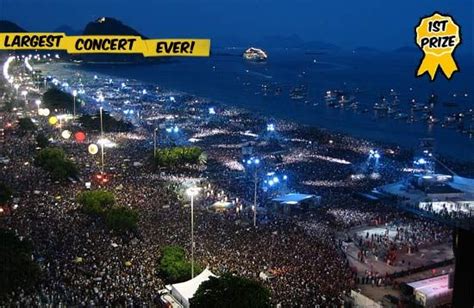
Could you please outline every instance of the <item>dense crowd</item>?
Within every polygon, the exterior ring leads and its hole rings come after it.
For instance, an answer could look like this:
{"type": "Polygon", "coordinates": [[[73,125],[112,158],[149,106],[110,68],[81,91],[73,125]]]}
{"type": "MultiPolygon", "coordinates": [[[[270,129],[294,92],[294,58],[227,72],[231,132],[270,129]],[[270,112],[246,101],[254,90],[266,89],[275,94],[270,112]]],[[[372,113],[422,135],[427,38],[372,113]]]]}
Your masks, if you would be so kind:
{"type": "Polygon", "coordinates": [[[405,217],[399,217],[393,222],[383,227],[383,233],[367,231],[365,235],[356,236],[356,240],[360,249],[360,258],[362,262],[369,252],[378,257],[389,265],[393,265],[396,262],[404,262],[404,260],[398,260],[399,253],[410,254],[419,251],[419,249],[433,245],[446,242],[450,240],[452,236],[451,232],[437,223],[421,220],[409,219],[405,217]]]}
{"type": "MultiPolygon", "coordinates": [[[[89,305],[93,303],[100,305],[153,303],[164,285],[156,274],[156,264],[161,248],[172,243],[189,247],[189,209],[184,207],[172,187],[153,174],[146,174],[144,167],[134,167],[132,161],[137,160],[140,146],[131,142],[121,149],[114,149],[114,155],[107,156],[107,165],[115,168],[111,186],[120,204],[140,209],[139,232],[122,237],[111,234],[100,220],[95,220],[81,213],[74,199],[75,195],[82,190],[83,183],[65,184],[52,182],[42,170],[33,166],[32,157],[36,147],[31,136],[21,137],[12,132],[7,135],[8,148],[2,148],[2,155],[16,158],[5,167],[2,180],[7,182],[18,191],[17,207],[11,215],[3,218],[3,224],[34,242],[34,258],[40,263],[43,270],[41,283],[36,293],[28,294],[19,291],[10,298],[11,304],[32,305],[41,303],[89,305]]],[[[199,263],[207,265],[218,273],[231,272],[257,279],[260,272],[269,271],[280,273],[264,284],[271,288],[273,301],[287,306],[293,303],[338,303],[340,292],[348,289],[351,282],[344,257],[336,251],[330,237],[306,236],[304,230],[289,221],[274,221],[255,230],[235,223],[235,219],[229,219],[210,213],[202,208],[196,212],[196,255],[199,263]]],[[[96,158],[88,156],[83,145],[64,144],[68,153],[79,164],[97,170],[96,158]]]]}
{"type": "Polygon", "coordinates": [[[433,202],[423,202],[418,205],[419,209],[423,210],[435,215],[438,215],[443,218],[448,219],[464,220],[469,221],[474,217],[474,206],[473,202],[469,201],[449,202],[438,202],[438,204],[434,204],[433,202]]]}
{"type": "MultiPolygon", "coordinates": [[[[401,214],[392,208],[369,204],[353,197],[353,190],[366,190],[374,185],[399,177],[394,168],[388,168],[384,179],[354,181],[350,178],[356,163],[366,164],[364,151],[370,144],[337,135],[331,139],[287,123],[281,123],[281,135],[260,140],[247,132],[258,133],[264,121],[260,118],[237,112],[224,115],[220,121],[196,120],[190,110],[191,117],[181,123],[186,134],[199,136],[198,146],[203,147],[208,155],[208,166],[169,173],[154,169],[149,163],[152,133],[142,127],[131,133],[107,133],[106,137],[117,143],[117,148],[106,149],[105,158],[106,172],[111,174],[111,181],[104,187],[114,192],[118,203],[139,210],[140,218],[137,231],[121,235],[111,233],[100,219],[91,218],[80,211],[74,197],[85,188],[84,183],[92,180],[100,169],[100,158],[87,152],[87,144],[61,139],[58,130],[48,126],[44,118],[37,123],[43,131],[54,138],[81,170],[81,179],[72,183],[53,182],[43,170],[34,166],[33,158],[37,150],[34,133],[21,134],[16,127],[7,130],[0,154],[12,160],[2,168],[1,180],[10,185],[16,192],[11,214],[1,216],[1,225],[34,242],[33,257],[42,267],[41,281],[34,291],[16,290],[2,305],[31,306],[43,304],[84,306],[153,305],[164,286],[156,271],[160,250],[167,245],[175,244],[190,248],[190,209],[182,190],[185,183],[197,180],[204,189],[196,201],[195,216],[196,260],[218,274],[229,272],[257,279],[262,272],[270,275],[263,283],[270,289],[272,302],[284,306],[336,306],[342,304],[342,298],[357,281],[335,237],[335,232],[359,225],[386,222],[401,214]],[[323,195],[322,208],[309,214],[285,217],[268,213],[259,216],[259,224],[255,230],[251,225],[252,185],[241,164],[241,147],[250,142],[262,156],[266,169],[289,170],[294,188],[323,195]],[[232,201],[236,207],[223,215],[207,211],[207,205],[219,200],[232,201]],[[346,184],[313,186],[300,184],[317,179],[346,184]],[[225,130],[209,132],[218,125],[225,125],[225,130]]],[[[362,240],[361,246],[372,245],[382,256],[393,245],[416,247],[431,242],[445,239],[444,232],[429,224],[415,225],[407,218],[408,229],[398,229],[395,239],[370,235],[362,240]]],[[[150,119],[171,111],[144,107],[150,119]]],[[[16,115],[2,112],[3,122],[16,122],[16,115]]],[[[268,194],[259,191],[259,203],[262,209],[268,194]]],[[[87,132],[88,141],[98,139],[98,135],[87,132]]]]}

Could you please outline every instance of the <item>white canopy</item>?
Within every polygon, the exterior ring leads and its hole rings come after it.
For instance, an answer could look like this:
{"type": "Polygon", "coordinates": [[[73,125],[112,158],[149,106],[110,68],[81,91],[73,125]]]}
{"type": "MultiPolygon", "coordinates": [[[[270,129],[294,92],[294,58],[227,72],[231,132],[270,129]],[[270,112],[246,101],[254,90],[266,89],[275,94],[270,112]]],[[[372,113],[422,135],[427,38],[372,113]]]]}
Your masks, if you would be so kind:
{"type": "Polygon", "coordinates": [[[290,193],[273,199],[273,201],[279,202],[283,204],[297,204],[305,200],[315,197],[314,195],[304,194],[294,193],[290,193]]]}
{"type": "Polygon", "coordinates": [[[171,285],[171,293],[175,299],[181,303],[184,307],[189,308],[190,305],[188,301],[192,298],[202,282],[209,280],[210,277],[218,277],[211,272],[211,271],[207,268],[198,275],[192,279],[184,282],[171,285]]]}

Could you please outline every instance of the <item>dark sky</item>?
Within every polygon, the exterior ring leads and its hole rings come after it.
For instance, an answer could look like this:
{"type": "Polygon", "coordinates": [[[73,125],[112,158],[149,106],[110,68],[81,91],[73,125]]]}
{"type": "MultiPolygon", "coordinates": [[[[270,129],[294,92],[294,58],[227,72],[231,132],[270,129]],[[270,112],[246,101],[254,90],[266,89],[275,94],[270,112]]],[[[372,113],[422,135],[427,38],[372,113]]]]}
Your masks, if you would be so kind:
{"type": "Polygon", "coordinates": [[[390,49],[413,44],[413,28],[420,17],[436,10],[453,15],[462,28],[464,41],[463,51],[472,51],[473,21],[473,0],[309,0],[0,0],[0,19],[12,20],[30,31],[50,31],[65,23],[77,29],[82,29],[86,23],[101,16],[115,17],[130,25],[149,37],[236,37],[253,40],[270,35],[289,35],[296,34],[306,40],[320,40],[351,48],[359,46],[376,47],[380,49],[390,49]]]}

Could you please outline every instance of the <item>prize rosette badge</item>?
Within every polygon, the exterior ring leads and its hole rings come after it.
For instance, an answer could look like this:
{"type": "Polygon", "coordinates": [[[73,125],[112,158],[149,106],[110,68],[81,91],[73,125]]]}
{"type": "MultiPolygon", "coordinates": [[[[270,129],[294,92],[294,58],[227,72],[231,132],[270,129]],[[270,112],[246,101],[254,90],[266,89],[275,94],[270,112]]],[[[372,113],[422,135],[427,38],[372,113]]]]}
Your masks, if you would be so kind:
{"type": "Polygon", "coordinates": [[[451,78],[454,72],[459,70],[453,55],[455,49],[461,42],[460,27],[456,24],[451,16],[441,14],[437,12],[430,16],[422,18],[415,30],[416,34],[416,44],[421,48],[424,53],[424,57],[422,59],[417,71],[416,76],[421,76],[427,72],[432,80],[434,80],[439,66],[448,80],[451,78]]]}

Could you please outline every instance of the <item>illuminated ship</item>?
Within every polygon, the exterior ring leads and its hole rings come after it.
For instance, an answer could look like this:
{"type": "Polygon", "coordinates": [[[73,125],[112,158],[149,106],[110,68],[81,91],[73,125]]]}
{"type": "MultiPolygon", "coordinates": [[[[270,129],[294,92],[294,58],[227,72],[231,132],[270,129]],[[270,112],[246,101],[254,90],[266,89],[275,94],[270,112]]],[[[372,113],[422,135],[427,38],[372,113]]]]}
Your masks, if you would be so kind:
{"type": "Polygon", "coordinates": [[[387,111],[389,107],[387,103],[385,98],[382,98],[380,102],[376,102],[373,107],[374,110],[379,111],[387,111]]]}
{"type": "Polygon", "coordinates": [[[266,61],[268,57],[266,53],[261,49],[251,47],[247,49],[243,54],[244,59],[252,61],[263,62],[261,61],[266,61]]]}

